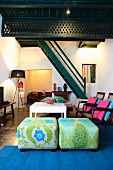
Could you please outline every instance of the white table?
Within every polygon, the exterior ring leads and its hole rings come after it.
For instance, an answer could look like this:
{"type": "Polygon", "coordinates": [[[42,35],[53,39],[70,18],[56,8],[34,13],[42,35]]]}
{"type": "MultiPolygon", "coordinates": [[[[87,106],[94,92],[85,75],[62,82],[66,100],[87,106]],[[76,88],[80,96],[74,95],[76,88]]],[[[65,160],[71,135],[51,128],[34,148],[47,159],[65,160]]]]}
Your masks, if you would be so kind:
{"type": "Polygon", "coordinates": [[[35,113],[35,118],[37,115],[37,113],[61,113],[61,117],[67,118],[66,117],[67,108],[64,103],[60,103],[48,104],[44,102],[36,102],[30,106],[30,117],[32,117],[32,113],[35,113]]]}

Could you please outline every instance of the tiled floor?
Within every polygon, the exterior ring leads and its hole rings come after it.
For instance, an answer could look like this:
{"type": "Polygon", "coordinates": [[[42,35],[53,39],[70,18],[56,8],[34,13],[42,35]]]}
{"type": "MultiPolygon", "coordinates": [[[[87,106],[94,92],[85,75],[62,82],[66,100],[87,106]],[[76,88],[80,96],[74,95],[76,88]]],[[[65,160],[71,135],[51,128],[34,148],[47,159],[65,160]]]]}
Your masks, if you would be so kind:
{"type": "MultiPolygon", "coordinates": [[[[16,135],[17,126],[21,123],[24,118],[29,117],[29,106],[27,106],[23,109],[15,109],[15,116],[13,119],[12,115],[8,115],[6,118],[6,123],[5,121],[4,126],[0,126],[0,148],[1,148],[5,145],[17,145],[17,133],[16,135]]],[[[69,112],[73,115],[74,114],[75,116],[75,111],[73,112],[69,112]]],[[[38,114],[38,116],[42,115],[43,114],[38,114]]],[[[1,119],[0,122],[1,123],[2,123],[1,119]]],[[[58,114],[57,115],[58,117],[58,114]]]]}
{"type": "Polygon", "coordinates": [[[0,123],[4,123],[4,125],[2,126],[0,126],[0,148],[1,148],[5,145],[17,145],[17,138],[16,134],[17,126],[21,123],[24,118],[29,116],[29,107],[25,107],[24,109],[15,109],[15,116],[13,119],[12,115],[8,115],[6,118],[5,124],[2,119],[1,121],[0,119],[0,123]]]}
{"type": "MultiPolygon", "coordinates": [[[[17,135],[16,130],[17,132],[17,126],[27,117],[29,117],[29,106],[27,106],[23,109],[15,109],[15,116],[13,119],[12,115],[8,115],[6,118],[6,122],[5,120],[4,126],[0,126],[0,148],[1,148],[5,145],[17,145],[17,135]]],[[[69,112],[71,113],[67,116],[69,117],[73,117],[74,116],[75,118],[76,112],[74,107],[72,112],[69,112]]],[[[54,116],[58,118],[61,115],[59,114],[51,114],[48,116],[54,116]]],[[[48,114],[36,114],[39,116],[44,115],[44,116],[48,114]]],[[[3,123],[0,119],[0,124],[3,123]]],[[[79,113],[78,116],[80,116],[79,113]]]]}

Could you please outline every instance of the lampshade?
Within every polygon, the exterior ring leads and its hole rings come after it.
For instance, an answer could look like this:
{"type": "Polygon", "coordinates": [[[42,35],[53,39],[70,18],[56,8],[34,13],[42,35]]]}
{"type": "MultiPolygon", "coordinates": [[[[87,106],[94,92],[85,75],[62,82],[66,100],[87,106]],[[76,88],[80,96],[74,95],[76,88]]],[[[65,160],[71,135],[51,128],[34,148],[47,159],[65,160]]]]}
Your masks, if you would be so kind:
{"type": "Polygon", "coordinates": [[[12,70],[11,73],[11,78],[25,78],[25,71],[23,70],[12,70]]]}

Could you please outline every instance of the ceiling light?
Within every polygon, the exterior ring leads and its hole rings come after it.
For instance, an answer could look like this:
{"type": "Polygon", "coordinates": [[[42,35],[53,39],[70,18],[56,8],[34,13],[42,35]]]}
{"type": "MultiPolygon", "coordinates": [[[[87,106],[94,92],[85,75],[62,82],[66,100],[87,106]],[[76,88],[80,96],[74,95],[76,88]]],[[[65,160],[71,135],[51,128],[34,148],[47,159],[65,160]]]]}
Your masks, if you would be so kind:
{"type": "Polygon", "coordinates": [[[70,13],[69,7],[66,12],[67,14],[71,14],[70,13]]]}

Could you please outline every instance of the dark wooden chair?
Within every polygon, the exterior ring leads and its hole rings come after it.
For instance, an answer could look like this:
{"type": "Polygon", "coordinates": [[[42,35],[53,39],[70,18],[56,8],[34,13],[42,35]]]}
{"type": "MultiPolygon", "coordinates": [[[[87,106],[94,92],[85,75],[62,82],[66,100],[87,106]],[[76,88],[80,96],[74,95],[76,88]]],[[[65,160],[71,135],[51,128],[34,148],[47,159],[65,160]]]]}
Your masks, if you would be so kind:
{"type": "Polygon", "coordinates": [[[108,125],[112,124],[113,126],[113,108],[110,108],[106,107],[108,108],[98,107],[99,108],[96,107],[94,111],[93,109],[92,116],[92,121],[94,122],[96,120],[93,116],[95,110],[102,111],[106,111],[107,113],[107,111],[111,112],[111,113],[108,120],[106,121],[105,122],[104,118],[100,121],[99,119],[97,123],[96,121],[96,124],[106,124],[104,125],[110,124],[108,125]]]}
{"type": "Polygon", "coordinates": [[[113,100],[113,93],[110,92],[108,95],[108,98],[111,100],[113,100]]]}
{"type": "Polygon", "coordinates": [[[48,97],[52,97],[52,92],[45,92],[47,98],[48,97]]]}
{"type": "MultiPolygon", "coordinates": [[[[84,117],[88,117],[84,114],[83,114],[84,110],[84,107],[80,108],[80,104],[83,103],[81,104],[85,104],[85,106],[89,106],[87,105],[94,107],[96,107],[96,105],[94,104],[87,103],[88,99],[79,99],[78,104],[79,105],[75,108],[76,112],[76,116],[77,118],[79,112],[82,116],[84,115],[84,117]]],[[[105,92],[97,92],[96,96],[95,97],[97,98],[104,99],[105,95],[105,92]]],[[[92,113],[90,112],[89,112],[90,114],[92,113]]],[[[87,113],[88,113],[88,112],[87,111],[87,113]]]]}
{"type": "MultiPolygon", "coordinates": [[[[113,109],[112,105],[113,105],[111,102],[111,106],[109,109],[110,102],[109,104],[106,108],[102,107],[98,106],[100,105],[96,106],[98,105],[96,104],[85,103],[83,106],[82,112],[82,116],[85,117],[87,117],[86,113],[88,113],[84,111],[84,107],[87,106],[91,106],[92,108],[91,112],[90,113],[90,118],[93,122],[94,120],[95,122],[96,118],[94,116],[94,112],[97,111],[103,111],[108,112],[106,111],[111,112],[110,116],[108,113],[109,117],[108,120],[104,120],[104,116],[102,120],[97,119],[98,121],[98,124],[103,124],[104,122],[105,125],[110,124],[112,123],[113,115],[113,109]]],[[[107,98],[110,100],[113,100],[113,93],[109,92],[111,93],[109,93],[107,98]]]]}
{"type": "Polygon", "coordinates": [[[47,97],[45,95],[44,97],[42,92],[38,92],[38,102],[40,102],[43,98],[47,97]]]}
{"type": "Polygon", "coordinates": [[[27,97],[27,104],[33,104],[33,103],[38,101],[38,92],[32,92],[28,94],[27,97]]]}
{"type": "Polygon", "coordinates": [[[104,99],[105,95],[105,92],[97,92],[96,97],[99,98],[104,99]]]}

